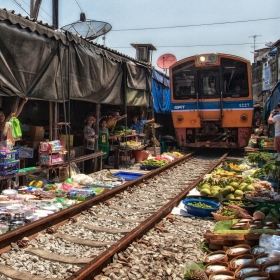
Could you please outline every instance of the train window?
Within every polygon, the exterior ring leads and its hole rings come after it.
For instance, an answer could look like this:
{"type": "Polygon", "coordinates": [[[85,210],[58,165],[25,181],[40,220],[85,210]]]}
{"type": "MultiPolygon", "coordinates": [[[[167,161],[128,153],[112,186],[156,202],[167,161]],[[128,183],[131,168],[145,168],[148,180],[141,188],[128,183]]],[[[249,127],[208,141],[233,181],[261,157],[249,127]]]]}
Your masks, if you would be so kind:
{"type": "Polygon", "coordinates": [[[239,61],[228,59],[223,58],[222,60],[221,58],[221,63],[223,66],[222,72],[223,82],[223,93],[224,97],[233,97],[231,98],[245,97],[249,96],[248,84],[247,67],[246,63],[239,61]]]}
{"type": "Polygon", "coordinates": [[[217,87],[218,85],[216,77],[213,75],[206,75],[208,76],[204,76],[201,78],[202,86],[202,91],[205,96],[209,96],[209,97],[217,94],[218,93],[218,89],[217,87]]]}
{"type": "Polygon", "coordinates": [[[179,77],[175,77],[175,94],[178,98],[183,99],[190,98],[194,98],[195,96],[195,84],[194,77],[193,75],[189,75],[183,71],[181,76],[179,77]]]}
{"type": "Polygon", "coordinates": [[[172,71],[173,83],[172,88],[173,86],[173,97],[175,100],[186,99],[191,99],[196,98],[197,89],[195,76],[196,72],[195,68],[195,64],[194,60],[190,60],[175,67],[172,71]]]}

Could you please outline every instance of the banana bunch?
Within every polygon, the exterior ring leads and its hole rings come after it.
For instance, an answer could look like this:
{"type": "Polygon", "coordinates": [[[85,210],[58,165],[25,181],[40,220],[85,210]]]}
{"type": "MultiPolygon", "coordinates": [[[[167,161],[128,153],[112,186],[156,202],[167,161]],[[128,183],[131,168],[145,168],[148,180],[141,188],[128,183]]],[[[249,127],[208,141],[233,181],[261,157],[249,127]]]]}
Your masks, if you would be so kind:
{"type": "Polygon", "coordinates": [[[241,171],[247,170],[245,169],[247,168],[243,165],[240,165],[232,163],[229,163],[229,167],[234,170],[241,171]]]}
{"type": "Polygon", "coordinates": [[[43,186],[43,182],[40,180],[32,180],[29,184],[29,186],[32,186],[38,188],[42,188],[43,186]]]}

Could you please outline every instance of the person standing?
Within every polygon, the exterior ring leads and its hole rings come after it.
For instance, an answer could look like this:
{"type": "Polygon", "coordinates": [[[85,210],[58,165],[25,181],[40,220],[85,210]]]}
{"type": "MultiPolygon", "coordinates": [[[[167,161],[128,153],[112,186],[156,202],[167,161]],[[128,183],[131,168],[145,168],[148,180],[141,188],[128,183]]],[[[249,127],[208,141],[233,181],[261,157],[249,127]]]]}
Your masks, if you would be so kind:
{"type": "Polygon", "coordinates": [[[137,134],[141,134],[143,133],[142,128],[144,124],[145,126],[145,124],[154,122],[154,118],[153,118],[149,120],[138,120],[139,117],[138,116],[134,116],[133,118],[133,122],[130,126],[130,129],[135,130],[136,130],[137,134]]]}
{"type": "MultiPolygon", "coordinates": [[[[85,122],[84,133],[84,137],[85,151],[86,155],[91,154],[93,154],[95,151],[95,139],[99,138],[97,137],[99,136],[95,134],[95,131],[94,127],[96,123],[96,119],[92,116],[90,115],[86,118],[85,122]]],[[[91,159],[84,161],[84,171],[87,175],[88,174],[93,172],[93,160],[91,159]]]]}
{"type": "Polygon", "coordinates": [[[104,160],[108,157],[109,151],[109,132],[106,126],[107,126],[107,123],[105,119],[102,119],[100,122],[100,128],[98,140],[98,150],[105,152],[106,154],[103,155],[102,158],[104,160]]]}
{"type": "MultiPolygon", "coordinates": [[[[268,119],[268,124],[274,124],[275,131],[274,144],[274,148],[278,154],[279,152],[280,154],[280,114],[276,114],[276,110],[272,110],[268,119]]],[[[280,111],[280,103],[277,104],[278,111],[280,111]]]]}
{"type": "Polygon", "coordinates": [[[113,132],[118,121],[120,121],[122,119],[126,118],[127,116],[126,114],[122,116],[121,117],[118,111],[117,111],[115,112],[114,112],[112,116],[105,117],[101,117],[101,119],[106,118],[107,124],[107,128],[109,131],[109,132],[113,133],[113,132]]]}
{"type": "Polygon", "coordinates": [[[28,98],[24,98],[21,103],[16,112],[11,112],[8,117],[6,117],[4,112],[2,108],[0,108],[0,141],[4,141],[5,139],[5,135],[3,133],[3,129],[4,129],[6,124],[12,117],[16,117],[17,118],[20,114],[21,113],[23,108],[25,104],[28,100],[28,98]]]}

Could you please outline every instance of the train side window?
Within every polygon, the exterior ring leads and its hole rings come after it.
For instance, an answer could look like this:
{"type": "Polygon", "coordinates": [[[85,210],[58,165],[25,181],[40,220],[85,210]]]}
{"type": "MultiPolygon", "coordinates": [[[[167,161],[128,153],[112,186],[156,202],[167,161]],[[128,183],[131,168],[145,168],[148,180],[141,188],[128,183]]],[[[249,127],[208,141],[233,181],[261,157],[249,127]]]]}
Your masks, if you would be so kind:
{"type": "Polygon", "coordinates": [[[176,77],[175,83],[176,85],[176,95],[180,98],[184,99],[189,98],[193,98],[195,95],[195,89],[194,76],[192,75],[187,75],[183,73],[182,76],[183,77],[176,77]]]}

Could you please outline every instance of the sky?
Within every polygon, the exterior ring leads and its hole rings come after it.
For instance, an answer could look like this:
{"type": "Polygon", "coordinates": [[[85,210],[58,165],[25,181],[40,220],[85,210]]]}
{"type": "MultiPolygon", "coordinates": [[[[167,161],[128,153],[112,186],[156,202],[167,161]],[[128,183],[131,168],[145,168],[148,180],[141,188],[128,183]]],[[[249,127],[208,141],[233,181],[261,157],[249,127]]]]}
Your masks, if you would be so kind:
{"type": "MultiPolygon", "coordinates": [[[[243,57],[253,62],[254,58],[253,51],[265,47],[267,43],[274,42],[280,39],[280,0],[153,0],[59,0],[59,28],[79,20],[81,11],[85,13],[87,19],[106,22],[112,25],[112,30],[107,33],[104,40],[100,37],[94,41],[100,44],[104,44],[108,47],[134,58],[136,57],[136,51],[130,43],[151,44],[158,50],[152,52],[152,65],[158,70],[166,72],[157,66],[157,61],[160,56],[170,52],[179,60],[197,54],[212,52],[226,53],[243,57]]],[[[0,0],[0,8],[5,8],[27,16],[30,12],[30,0],[0,0]]],[[[52,0],[43,0],[38,18],[44,22],[52,23],[52,0]]]]}

